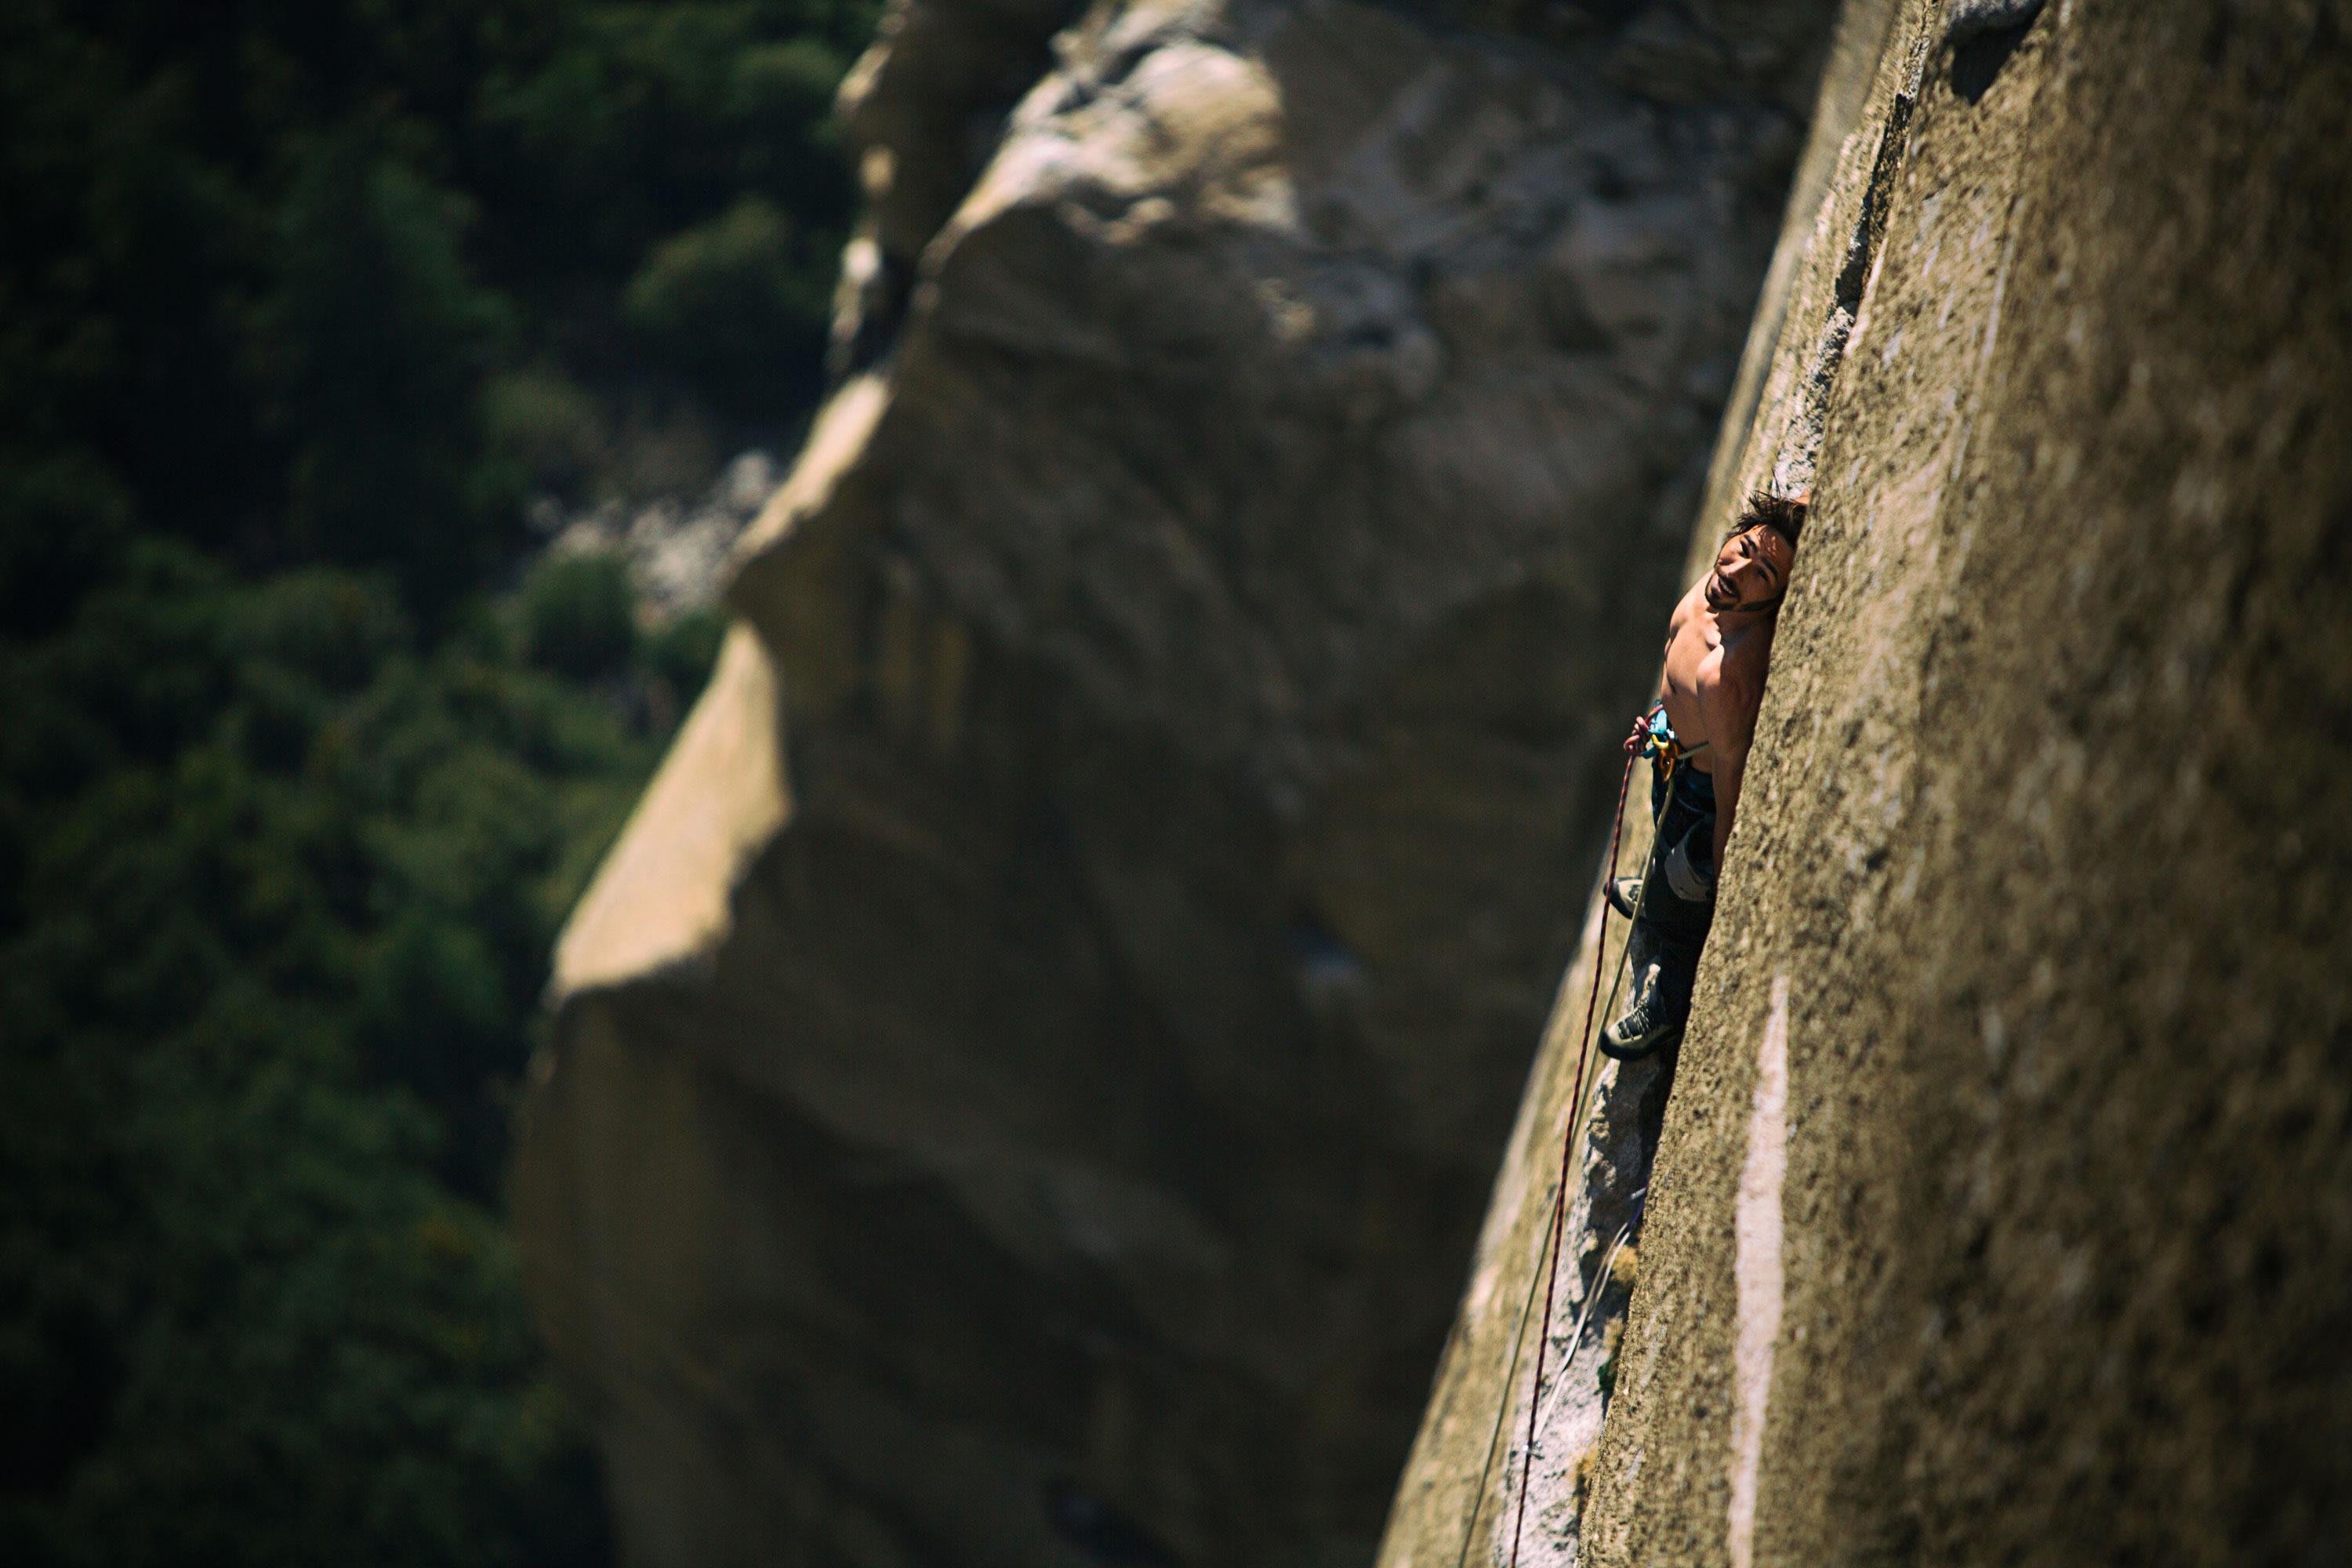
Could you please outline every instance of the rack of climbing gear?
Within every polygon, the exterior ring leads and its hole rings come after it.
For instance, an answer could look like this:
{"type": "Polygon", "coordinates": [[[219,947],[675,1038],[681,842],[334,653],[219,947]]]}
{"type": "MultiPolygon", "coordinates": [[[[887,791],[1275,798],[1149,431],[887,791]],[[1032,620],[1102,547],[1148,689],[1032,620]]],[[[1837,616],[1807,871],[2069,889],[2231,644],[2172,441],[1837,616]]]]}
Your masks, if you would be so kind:
{"type": "MultiPolygon", "coordinates": [[[[1577,1136],[1584,1123],[1583,1108],[1611,910],[1609,898],[1600,900],[1599,924],[1593,946],[1592,973],[1561,1142],[1560,1158],[1544,1247],[1544,1305],[1515,1505],[1509,1566],[1517,1568],[1524,1529],[1529,1477],[1533,1467],[1567,1206],[1577,1136]]],[[[1604,894],[1617,880],[1624,808],[1635,763],[1647,758],[1661,777],[1660,805],[1652,825],[1654,839],[1660,826],[1675,774],[1686,758],[1706,744],[1684,749],[1660,700],[1636,719],[1623,744],[1626,759],[1613,815],[1607,867],[1601,885],[1604,894]]],[[[1508,1408],[1535,1283],[1532,1276],[1513,1339],[1496,1423],[1465,1527],[1456,1568],[1464,1568],[1495,1460],[1496,1446],[1508,1408]]],[[[1645,875],[1629,924],[1639,920],[1646,901],[1650,879],[1645,875]]],[[[1590,1312],[1589,1300],[1567,1352],[1571,1363],[1590,1312]]],[[[1612,973],[1622,966],[1628,954],[1622,949],[1612,973]]],[[[1610,990],[1613,1005],[1617,985],[1614,978],[1610,990]]]]}

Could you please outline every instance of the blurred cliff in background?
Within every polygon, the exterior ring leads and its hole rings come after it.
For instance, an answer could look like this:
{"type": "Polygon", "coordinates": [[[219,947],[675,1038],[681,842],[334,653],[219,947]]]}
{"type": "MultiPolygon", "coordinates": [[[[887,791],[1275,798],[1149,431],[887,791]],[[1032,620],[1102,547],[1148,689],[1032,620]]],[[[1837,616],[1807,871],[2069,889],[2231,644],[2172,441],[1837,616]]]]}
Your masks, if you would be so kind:
{"type": "Polygon", "coordinates": [[[1448,8],[1318,3],[950,4],[897,5],[842,98],[864,192],[833,327],[834,390],[781,493],[742,542],[719,669],[563,937],[555,1026],[527,1102],[517,1214],[529,1279],[560,1358],[586,1387],[625,1546],[644,1563],[1357,1563],[1367,1560],[1428,1385],[1476,1224],[1614,792],[1617,740],[1641,696],[1811,104],[1828,3],[1448,8]]]}

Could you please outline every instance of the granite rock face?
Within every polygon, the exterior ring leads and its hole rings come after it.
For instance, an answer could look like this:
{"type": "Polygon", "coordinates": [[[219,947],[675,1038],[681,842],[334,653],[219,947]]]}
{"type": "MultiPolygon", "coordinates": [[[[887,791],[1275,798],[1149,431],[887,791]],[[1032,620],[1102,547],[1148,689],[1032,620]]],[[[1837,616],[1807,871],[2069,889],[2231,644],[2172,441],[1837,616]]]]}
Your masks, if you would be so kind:
{"type": "Polygon", "coordinates": [[[1614,788],[1615,742],[1641,693],[1799,142],[1827,23],[1825,3],[1549,6],[1538,24],[1512,13],[1164,1],[1101,6],[1057,34],[1051,6],[907,5],[845,93],[873,208],[844,279],[841,383],[779,495],[745,537],[730,599],[739,617],[714,681],[564,937],[554,1033],[527,1103],[516,1199],[530,1286],[601,1436],[629,1559],[646,1564],[1361,1563],[1412,1431],[1495,1164],[1614,788]]]}
{"type": "MultiPolygon", "coordinates": [[[[2352,647],[2336,586],[2352,477],[2352,29],[2340,6],[2208,3],[1992,5],[1853,0],[1697,531],[1707,542],[1748,485],[1811,482],[1817,502],[1790,594],[1710,946],[1652,1170],[1621,1174],[1595,1158],[1624,1115],[1605,1093],[1578,1118],[1577,1202],[1645,1184],[1629,1316],[1581,1346],[1612,1397],[1605,1418],[1574,1417],[1576,1373],[1542,1395],[1522,1563],[2316,1563],[2339,1556],[2352,1517],[2352,1091],[2347,956],[2352,647]]],[[[1528,1386],[1512,1319],[1533,1275],[1576,1062],[1576,1020],[1555,1019],[1381,1559],[1393,1568],[1507,1553],[1518,1475],[1528,1386]]],[[[1587,1222],[1570,1226],[1561,1293],[1624,1300],[1587,1222]]]]}

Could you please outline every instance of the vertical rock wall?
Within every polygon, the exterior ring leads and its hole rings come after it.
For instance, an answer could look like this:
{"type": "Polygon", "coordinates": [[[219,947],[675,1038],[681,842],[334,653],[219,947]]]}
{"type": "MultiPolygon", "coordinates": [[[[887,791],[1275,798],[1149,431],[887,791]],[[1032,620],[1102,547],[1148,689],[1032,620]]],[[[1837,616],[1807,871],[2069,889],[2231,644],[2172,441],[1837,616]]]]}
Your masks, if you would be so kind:
{"type": "MultiPolygon", "coordinates": [[[[1744,484],[1811,475],[1817,504],[1788,603],[1693,1025],[1664,1121],[1623,1337],[1591,1346],[1614,1395],[1601,1436],[1544,1417],[1525,1563],[2315,1563],[2336,1560],[2352,1526],[2352,1297],[2341,1284],[2352,1247],[2352,994],[2346,989],[2352,637],[2336,600],[2352,465],[2352,27],[2339,5],[1856,3],[1832,76],[1815,153],[1836,165],[1824,195],[1791,207],[1786,311],[1756,368],[1753,418],[1735,408],[1699,535],[1711,536],[1744,484]],[[1827,106],[1853,62],[1861,111],[1844,125],[1827,106]]],[[[1533,1231],[1510,1213],[1543,1193],[1572,1050],[1549,1047],[1432,1411],[1391,1523],[1385,1563],[1452,1563],[1482,1455],[1462,1412],[1524,1410],[1526,1363],[1507,1376],[1487,1298],[1517,1299],[1533,1231]]],[[[1507,1528],[1479,1522],[1471,1560],[1507,1552],[1507,1528]]]]}
{"type": "Polygon", "coordinates": [[[1552,5],[1539,16],[1251,1],[1105,5],[1057,35],[1054,5],[904,5],[845,92],[872,208],[845,277],[840,388],[743,553],[730,599],[740,617],[711,687],[564,937],[554,1034],[526,1106],[516,1204],[530,1286],[606,1449],[625,1548],[639,1564],[1350,1563],[1365,1560],[1415,1417],[1550,982],[1571,942],[1617,736],[1646,676],[1654,606],[1666,602],[1810,100],[1826,2],[1552,5]]]}
{"type": "MultiPolygon", "coordinates": [[[[1619,1067],[1590,1049],[1586,1031],[1622,1003],[1624,922],[1613,921],[1602,949],[1599,898],[1590,900],[1582,942],[1561,984],[1498,1175],[1464,1298],[1378,1552],[1381,1568],[1458,1568],[1458,1563],[1507,1561],[1516,1537],[1523,1562],[1573,1562],[1633,1286],[1643,1258],[1641,1232],[1662,1114],[1674,1077],[1657,1059],[1619,1067]],[[1569,1191],[1556,1258],[1551,1222],[1572,1103],[1581,1107],[1567,1152],[1569,1191]],[[1543,1368],[1540,1406],[1530,1419],[1538,1359],[1543,1368]]],[[[1688,552],[1683,582],[1712,557],[1721,524],[1749,488],[1802,485],[1845,342],[1885,187],[1890,127],[1907,111],[1895,2],[1848,5],[1832,38],[1807,149],[1793,181],[1788,219],[1759,302],[1688,552]]],[[[1635,777],[1622,816],[1622,867],[1637,868],[1647,851],[1646,773],[1635,777]]],[[[1633,635],[1647,653],[1678,588],[1670,584],[1648,606],[1652,618],[1633,635]]]]}

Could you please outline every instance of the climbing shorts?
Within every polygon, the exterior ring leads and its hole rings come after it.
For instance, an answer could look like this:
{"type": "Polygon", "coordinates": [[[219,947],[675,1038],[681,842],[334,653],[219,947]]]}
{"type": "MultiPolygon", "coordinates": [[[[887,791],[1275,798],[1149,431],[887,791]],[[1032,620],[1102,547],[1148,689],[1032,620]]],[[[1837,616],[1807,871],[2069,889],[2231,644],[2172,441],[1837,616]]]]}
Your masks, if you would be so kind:
{"type": "Polygon", "coordinates": [[[1653,774],[1652,803],[1657,824],[1645,879],[1642,920],[1654,936],[1674,946],[1689,948],[1692,963],[1711,926],[1714,910],[1713,837],[1717,810],[1712,777],[1685,763],[1669,780],[1662,774],[1653,774]],[[1696,883],[1705,886],[1706,897],[1696,900],[1685,894],[1696,883]],[[1685,863],[1669,870],[1669,858],[1678,858],[1685,863]]]}

